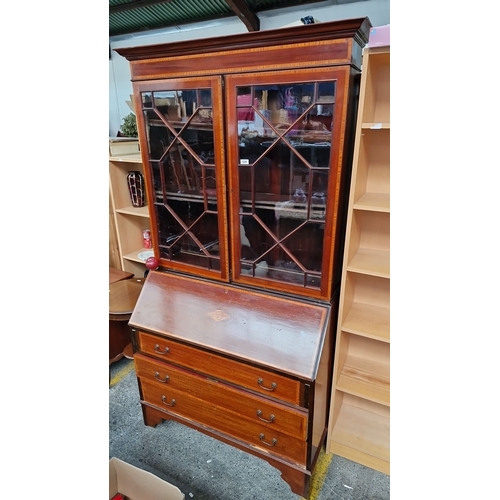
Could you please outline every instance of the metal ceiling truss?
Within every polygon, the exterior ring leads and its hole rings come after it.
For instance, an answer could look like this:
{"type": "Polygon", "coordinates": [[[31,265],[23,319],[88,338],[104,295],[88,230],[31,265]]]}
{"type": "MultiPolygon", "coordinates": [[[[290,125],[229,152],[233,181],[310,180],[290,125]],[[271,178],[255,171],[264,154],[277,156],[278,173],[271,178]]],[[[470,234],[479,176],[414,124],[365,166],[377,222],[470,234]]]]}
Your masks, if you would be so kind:
{"type": "Polygon", "coordinates": [[[315,3],[319,0],[197,0],[109,0],[109,36],[113,36],[164,28],[186,24],[237,16],[245,25],[248,31],[260,31],[260,21],[256,13],[267,10],[315,3]]]}

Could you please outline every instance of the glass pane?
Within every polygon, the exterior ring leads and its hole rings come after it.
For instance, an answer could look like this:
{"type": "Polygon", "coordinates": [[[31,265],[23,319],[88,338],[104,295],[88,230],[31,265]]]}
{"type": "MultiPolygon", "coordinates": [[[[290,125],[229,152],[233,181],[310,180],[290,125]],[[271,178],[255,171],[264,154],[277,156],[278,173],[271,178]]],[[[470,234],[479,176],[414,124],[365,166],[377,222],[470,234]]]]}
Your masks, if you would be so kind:
{"type": "Polygon", "coordinates": [[[158,224],[158,232],[160,236],[159,246],[161,258],[201,267],[220,270],[219,245],[218,237],[214,237],[217,233],[217,214],[213,212],[194,213],[193,208],[200,207],[199,203],[193,207],[181,202],[171,202],[169,206],[161,205],[155,205],[158,224]]]}
{"type": "Polygon", "coordinates": [[[212,103],[212,89],[165,90],[142,93],[143,112],[145,121],[155,196],[155,205],[160,253],[160,258],[210,269],[220,270],[216,184],[217,180],[215,164],[212,103]]]}
{"type": "Polygon", "coordinates": [[[144,92],[143,94],[142,92],[141,99],[143,108],[148,108],[152,107],[152,93],[150,92],[144,92]]]}
{"type": "Polygon", "coordinates": [[[238,147],[239,152],[238,161],[240,206],[241,270],[242,275],[257,276],[318,289],[321,284],[321,269],[323,257],[324,229],[329,177],[335,93],[335,81],[280,85],[250,86],[237,87],[238,147]]]}

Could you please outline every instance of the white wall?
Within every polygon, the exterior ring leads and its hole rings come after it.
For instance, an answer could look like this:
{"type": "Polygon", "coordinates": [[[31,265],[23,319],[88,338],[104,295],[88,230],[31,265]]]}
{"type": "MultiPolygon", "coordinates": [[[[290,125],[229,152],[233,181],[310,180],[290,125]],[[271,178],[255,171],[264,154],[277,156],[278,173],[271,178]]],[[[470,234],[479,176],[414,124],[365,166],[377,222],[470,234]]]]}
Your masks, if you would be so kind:
{"type": "MultiPolygon", "coordinates": [[[[132,93],[131,75],[128,61],[113,51],[114,48],[129,47],[201,38],[213,37],[247,32],[247,28],[237,17],[222,20],[186,25],[179,28],[173,28],[151,31],[145,34],[129,35],[111,38],[110,43],[112,51],[112,58],[109,62],[109,137],[116,136],[124,117],[131,112],[126,102],[132,93]]],[[[261,30],[274,29],[298,21],[302,17],[309,15],[322,22],[368,16],[373,26],[378,26],[390,24],[390,0],[364,0],[336,5],[335,0],[331,0],[299,7],[278,9],[258,14],[261,30]]]]}

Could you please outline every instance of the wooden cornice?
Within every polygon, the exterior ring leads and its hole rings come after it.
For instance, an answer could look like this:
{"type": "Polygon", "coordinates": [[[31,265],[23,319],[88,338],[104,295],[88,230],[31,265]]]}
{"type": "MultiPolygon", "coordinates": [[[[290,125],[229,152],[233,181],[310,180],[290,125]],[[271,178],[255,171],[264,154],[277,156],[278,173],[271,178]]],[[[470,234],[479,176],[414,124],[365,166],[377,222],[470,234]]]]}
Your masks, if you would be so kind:
{"type": "Polygon", "coordinates": [[[359,18],[297,26],[263,31],[251,31],[247,33],[210,38],[198,39],[160,44],[113,49],[120,55],[130,61],[155,58],[193,55],[193,54],[217,52],[228,50],[248,49],[276,45],[303,43],[318,41],[327,38],[331,40],[345,38],[352,38],[363,47],[367,43],[370,29],[372,25],[368,17],[359,18]]]}

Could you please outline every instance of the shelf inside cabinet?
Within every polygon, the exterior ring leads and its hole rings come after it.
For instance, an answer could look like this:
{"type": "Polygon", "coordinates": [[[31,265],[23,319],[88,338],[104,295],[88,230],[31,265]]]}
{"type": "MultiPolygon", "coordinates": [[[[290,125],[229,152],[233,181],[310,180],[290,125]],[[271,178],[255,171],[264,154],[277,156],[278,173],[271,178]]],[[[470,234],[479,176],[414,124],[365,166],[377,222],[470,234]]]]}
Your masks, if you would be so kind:
{"type": "Polygon", "coordinates": [[[390,217],[388,213],[379,213],[375,212],[354,210],[351,223],[350,239],[348,245],[348,259],[347,270],[359,273],[386,278],[390,278],[390,217]]]}
{"type": "Polygon", "coordinates": [[[366,71],[364,103],[362,118],[362,123],[390,123],[390,52],[389,47],[378,49],[370,49],[368,65],[365,68],[365,60],[363,60],[363,71],[366,71]]]}
{"type": "MultiPolygon", "coordinates": [[[[186,126],[188,120],[185,116],[182,120],[168,120],[170,125],[177,130],[180,130],[185,127],[186,130],[195,131],[205,131],[212,132],[214,127],[212,119],[207,119],[207,121],[201,121],[194,119],[190,121],[187,127],[186,126]]],[[[168,128],[162,120],[158,119],[149,119],[148,123],[151,126],[159,127],[164,129],[168,128]]],[[[208,111],[209,109],[211,108],[204,108],[208,111]]]]}
{"type": "Polygon", "coordinates": [[[389,267],[388,214],[366,213],[356,219],[356,214],[353,219],[349,251],[350,259],[348,263],[343,294],[344,298],[341,321],[342,330],[389,343],[390,335],[390,290],[389,267]],[[375,234],[356,233],[361,227],[365,232],[370,224],[375,224],[375,234]],[[381,217],[386,219],[384,222],[381,217]]]}
{"type": "Polygon", "coordinates": [[[140,247],[143,243],[143,231],[150,228],[150,219],[146,217],[135,217],[117,212],[117,227],[121,238],[119,242],[120,251],[123,257],[135,260],[139,259],[132,257],[140,251],[145,249],[140,247]]]}
{"type": "Polygon", "coordinates": [[[348,399],[345,395],[343,400],[332,435],[332,442],[357,451],[385,462],[389,462],[390,458],[390,437],[389,410],[386,406],[387,414],[383,414],[374,412],[356,405],[357,398],[348,399]]]}
{"type": "Polygon", "coordinates": [[[114,161],[110,159],[110,168],[109,172],[111,193],[114,201],[114,208],[117,213],[125,213],[132,215],[147,217],[148,210],[146,201],[146,206],[142,207],[133,207],[130,195],[127,179],[129,172],[136,171],[143,173],[143,167],[139,156],[139,161],[114,161]]]}
{"type": "Polygon", "coordinates": [[[386,278],[389,278],[390,274],[390,255],[388,251],[375,250],[371,249],[360,249],[349,262],[347,269],[353,272],[386,278]]]}
{"type": "Polygon", "coordinates": [[[144,217],[149,218],[149,213],[148,208],[147,206],[139,207],[134,207],[132,205],[124,207],[115,210],[117,211],[115,212],[126,215],[130,215],[140,217],[144,217]]]}
{"type": "Polygon", "coordinates": [[[109,157],[109,161],[115,162],[132,163],[137,163],[142,164],[142,159],[141,154],[128,154],[130,155],[112,156],[109,157]]]}
{"type": "Polygon", "coordinates": [[[375,211],[389,211],[390,191],[390,130],[364,130],[358,138],[359,144],[359,150],[356,154],[356,164],[353,200],[354,208],[360,207],[366,209],[371,209],[375,211]]]}
{"type": "Polygon", "coordinates": [[[148,250],[142,247],[135,250],[124,255],[123,254],[123,259],[124,259],[144,264],[145,261],[141,259],[138,258],[139,253],[147,251],[148,250]]]}
{"type": "Polygon", "coordinates": [[[341,330],[337,363],[336,388],[341,391],[388,407],[390,403],[390,344],[350,333],[341,330]]]}
{"type": "Polygon", "coordinates": [[[388,366],[381,363],[373,362],[363,358],[349,356],[343,368],[337,383],[337,389],[389,407],[390,401],[390,394],[389,371],[388,366]]]}
{"type": "Polygon", "coordinates": [[[385,129],[387,130],[390,129],[390,122],[364,122],[361,124],[361,128],[365,130],[366,129],[374,130],[385,129]]]}
{"type": "Polygon", "coordinates": [[[390,321],[390,311],[389,307],[383,307],[370,305],[359,303],[353,303],[349,309],[346,317],[342,325],[343,330],[356,334],[361,335],[381,341],[386,342],[390,342],[390,331],[389,327],[390,321]]]}
{"type": "Polygon", "coordinates": [[[374,193],[365,193],[353,203],[353,209],[361,210],[390,213],[390,194],[374,193]]]}

